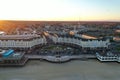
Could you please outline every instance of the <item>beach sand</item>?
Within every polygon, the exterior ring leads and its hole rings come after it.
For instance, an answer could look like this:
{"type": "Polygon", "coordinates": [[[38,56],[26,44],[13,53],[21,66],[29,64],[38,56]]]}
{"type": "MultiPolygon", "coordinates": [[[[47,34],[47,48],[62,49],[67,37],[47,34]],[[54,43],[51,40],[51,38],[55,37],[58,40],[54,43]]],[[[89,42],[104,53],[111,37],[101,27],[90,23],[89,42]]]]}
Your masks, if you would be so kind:
{"type": "Polygon", "coordinates": [[[86,60],[88,61],[74,60],[69,62],[63,63],[51,63],[46,61],[34,60],[33,61],[29,61],[24,67],[0,67],[0,80],[120,80],[120,63],[114,62],[109,62],[105,63],[105,62],[102,63],[97,60],[86,60]]]}

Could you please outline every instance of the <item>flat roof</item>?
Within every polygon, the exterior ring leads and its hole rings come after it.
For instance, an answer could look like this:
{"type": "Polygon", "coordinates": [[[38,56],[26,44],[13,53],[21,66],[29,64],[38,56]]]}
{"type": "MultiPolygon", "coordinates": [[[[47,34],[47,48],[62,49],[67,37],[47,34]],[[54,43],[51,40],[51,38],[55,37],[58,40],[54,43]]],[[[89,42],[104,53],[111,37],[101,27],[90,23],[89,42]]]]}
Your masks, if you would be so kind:
{"type": "Polygon", "coordinates": [[[108,39],[105,38],[99,39],[87,39],[79,37],[72,35],[67,34],[65,35],[57,34],[58,37],[62,37],[73,38],[85,41],[91,40],[90,41],[96,40],[100,41],[100,40],[104,41],[108,39]]]}
{"type": "Polygon", "coordinates": [[[40,35],[0,35],[0,40],[12,40],[10,39],[15,40],[21,40],[32,39],[40,37],[43,37],[40,35]]]}

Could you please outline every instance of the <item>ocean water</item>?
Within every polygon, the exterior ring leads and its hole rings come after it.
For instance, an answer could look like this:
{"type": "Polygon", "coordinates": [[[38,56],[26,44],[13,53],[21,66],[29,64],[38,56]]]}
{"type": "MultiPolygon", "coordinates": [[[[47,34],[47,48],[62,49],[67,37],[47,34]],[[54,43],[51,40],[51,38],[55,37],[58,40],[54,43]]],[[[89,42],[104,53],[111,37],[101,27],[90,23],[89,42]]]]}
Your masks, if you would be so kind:
{"type": "Polygon", "coordinates": [[[120,80],[120,63],[112,62],[108,63],[102,63],[96,60],[88,60],[86,61],[76,60],[64,63],[52,63],[45,61],[35,60],[31,60],[33,61],[29,61],[24,67],[0,67],[0,80],[120,80]]]}

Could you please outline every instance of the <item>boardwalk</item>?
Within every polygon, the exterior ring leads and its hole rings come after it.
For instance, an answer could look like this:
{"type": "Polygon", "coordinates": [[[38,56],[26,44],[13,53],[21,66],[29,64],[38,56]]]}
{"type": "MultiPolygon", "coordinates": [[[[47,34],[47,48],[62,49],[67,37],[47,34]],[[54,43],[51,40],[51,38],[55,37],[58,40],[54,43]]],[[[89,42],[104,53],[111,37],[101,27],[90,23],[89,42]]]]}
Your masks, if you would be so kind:
{"type": "Polygon", "coordinates": [[[0,68],[2,66],[10,67],[8,66],[15,66],[13,67],[18,66],[24,66],[28,60],[28,58],[25,58],[18,63],[12,63],[0,64],[0,68]]]}
{"type": "Polygon", "coordinates": [[[85,59],[92,58],[96,58],[96,56],[92,55],[85,55],[71,56],[66,56],[68,55],[64,56],[59,56],[61,57],[53,56],[48,56],[34,55],[25,55],[25,58],[18,63],[12,63],[0,64],[0,66],[24,66],[28,60],[42,60],[40,59],[45,60],[52,62],[64,62],[74,59],[85,59]]]}
{"type": "Polygon", "coordinates": [[[29,59],[43,59],[54,62],[62,62],[74,59],[92,59],[97,57],[94,55],[83,55],[69,56],[63,56],[59,57],[53,56],[48,56],[34,55],[25,55],[25,57],[27,57],[29,59]]]}

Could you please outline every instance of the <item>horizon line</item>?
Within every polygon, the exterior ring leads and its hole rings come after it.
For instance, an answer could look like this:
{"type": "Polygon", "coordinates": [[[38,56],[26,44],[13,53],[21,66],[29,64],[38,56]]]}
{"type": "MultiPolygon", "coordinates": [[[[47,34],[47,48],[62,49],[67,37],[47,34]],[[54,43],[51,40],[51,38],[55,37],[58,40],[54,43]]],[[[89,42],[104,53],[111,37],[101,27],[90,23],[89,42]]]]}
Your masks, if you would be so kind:
{"type": "Polygon", "coordinates": [[[112,20],[0,20],[1,21],[26,21],[24,22],[31,21],[35,21],[38,22],[36,21],[45,22],[120,22],[120,21],[112,20]]]}

